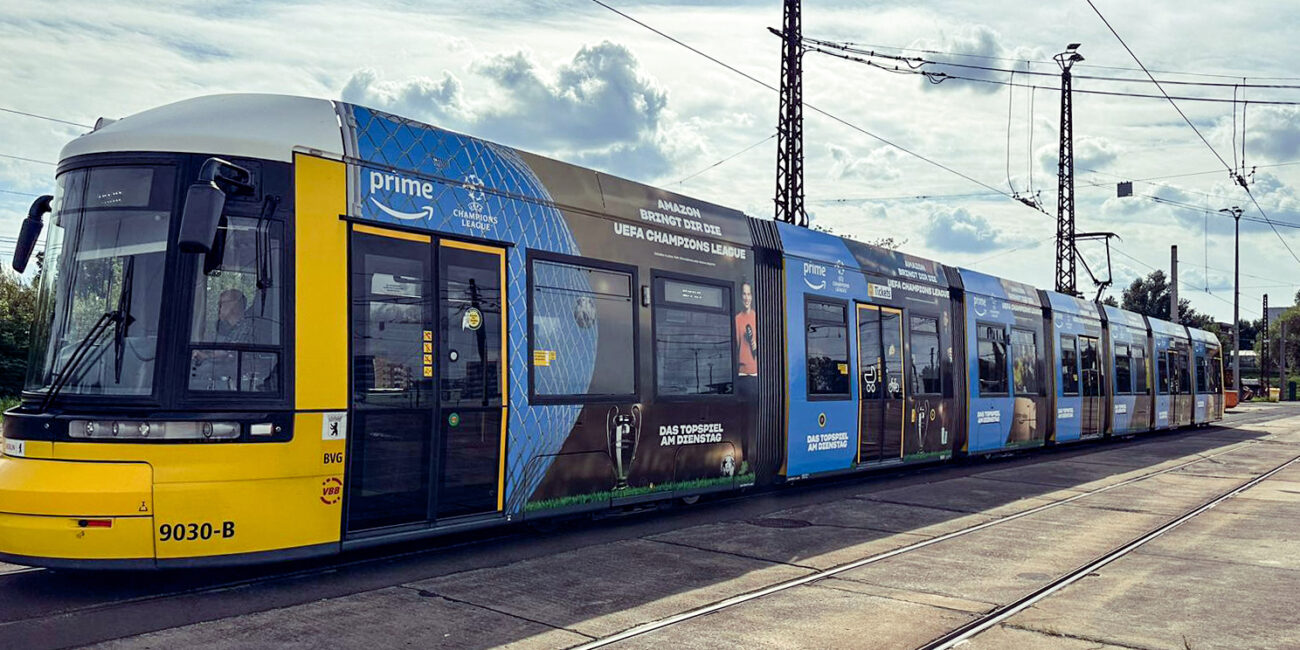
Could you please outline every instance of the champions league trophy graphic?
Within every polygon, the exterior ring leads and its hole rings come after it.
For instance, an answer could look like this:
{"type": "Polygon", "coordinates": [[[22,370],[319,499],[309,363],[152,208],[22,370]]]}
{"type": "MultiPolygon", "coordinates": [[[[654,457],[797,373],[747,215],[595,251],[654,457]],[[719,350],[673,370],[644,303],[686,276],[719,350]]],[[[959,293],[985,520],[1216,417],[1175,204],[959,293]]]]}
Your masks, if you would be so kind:
{"type": "Polygon", "coordinates": [[[608,413],[607,420],[608,449],[615,466],[617,481],[614,489],[620,490],[628,487],[627,479],[634,460],[639,437],[640,419],[640,406],[633,405],[628,414],[621,413],[618,406],[613,406],[608,413]]]}

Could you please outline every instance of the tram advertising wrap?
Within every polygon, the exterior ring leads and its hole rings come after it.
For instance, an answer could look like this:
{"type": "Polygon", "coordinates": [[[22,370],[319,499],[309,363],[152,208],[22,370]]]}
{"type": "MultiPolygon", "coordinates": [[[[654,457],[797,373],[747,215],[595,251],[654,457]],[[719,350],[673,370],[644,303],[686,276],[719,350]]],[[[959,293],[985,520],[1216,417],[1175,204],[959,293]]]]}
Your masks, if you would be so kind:
{"type": "Polygon", "coordinates": [[[1027,285],[961,268],[960,273],[965,291],[967,362],[971,385],[968,397],[968,417],[969,452],[987,452],[1001,449],[1040,446],[1045,443],[1049,421],[1047,393],[1048,379],[1045,375],[1044,324],[1042,305],[1037,290],[1027,285]]]}
{"type": "Polygon", "coordinates": [[[46,245],[30,376],[20,402],[2,421],[0,562],[63,568],[183,568],[291,560],[548,516],[589,512],[854,472],[1211,422],[1222,417],[1222,353],[1215,335],[1067,297],[791,224],[779,223],[361,106],[313,98],[247,94],[193,98],[99,124],[63,148],[50,195],[33,202],[12,265],[24,269],[43,222],[46,245]],[[112,293],[94,289],[105,273],[120,273],[112,293]]]}
{"type": "Polygon", "coordinates": [[[754,482],[745,454],[755,393],[754,380],[753,265],[748,225],[741,213],[353,105],[349,108],[356,125],[355,215],[358,219],[459,234],[509,243],[507,287],[510,303],[510,406],[506,458],[505,506],[508,512],[545,510],[712,487],[729,489],[754,482]],[[619,264],[592,264],[591,257],[617,257],[619,264]],[[684,417],[680,404],[690,404],[694,413],[684,417]]]}

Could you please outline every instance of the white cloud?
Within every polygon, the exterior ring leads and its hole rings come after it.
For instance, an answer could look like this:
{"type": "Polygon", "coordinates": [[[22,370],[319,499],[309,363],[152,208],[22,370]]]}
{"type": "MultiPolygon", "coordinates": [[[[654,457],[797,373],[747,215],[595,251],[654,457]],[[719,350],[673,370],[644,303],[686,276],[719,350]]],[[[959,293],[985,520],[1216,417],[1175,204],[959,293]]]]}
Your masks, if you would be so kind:
{"type": "Polygon", "coordinates": [[[657,178],[673,170],[675,161],[691,158],[705,149],[699,129],[672,121],[667,91],[642,71],[635,55],[624,46],[608,41],[580,48],[570,60],[547,69],[525,50],[487,56],[468,65],[469,73],[492,85],[492,94],[486,99],[469,100],[458,77],[445,70],[438,80],[419,75],[401,81],[385,80],[373,69],[357,70],[343,87],[343,100],[384,109],[519,147],[558,155],[575,162],[642,179],[657,178]]]}

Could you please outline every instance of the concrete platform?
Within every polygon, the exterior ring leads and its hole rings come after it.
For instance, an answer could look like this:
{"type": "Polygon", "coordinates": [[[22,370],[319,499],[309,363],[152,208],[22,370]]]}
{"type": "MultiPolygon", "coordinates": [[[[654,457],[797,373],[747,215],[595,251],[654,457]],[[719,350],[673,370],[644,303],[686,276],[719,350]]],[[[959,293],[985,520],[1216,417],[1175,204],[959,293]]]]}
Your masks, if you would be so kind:
{"type": "MultiPolygon", "coordinates": [[[[611,523],[590,540],[573,547],[454,571],[423,568],[392,572],[391,585],[368,578],[357,592],[111,641],[106,647],[326,648],[359,646],[564,648],[896,548],[1080,494],[1082,498],[852,570],[845,571],[621,642],[616,647],[913,648],[1053,580],[1300,452],[1300,409],[1278,410],[1278,419],[1242,427],[1149,437],[1133,443],[1086,446],[1024,460],[996,461],[920,473],[909,478],[794,491],[697,510],[645,524],[611,523]],[[1093,495],[1084,493],[1191,459],[1200,463],[1093,495]]],[[[972,640],[971,648],[1300,648],[1300,464],[1202,515],[972,640]]]]}

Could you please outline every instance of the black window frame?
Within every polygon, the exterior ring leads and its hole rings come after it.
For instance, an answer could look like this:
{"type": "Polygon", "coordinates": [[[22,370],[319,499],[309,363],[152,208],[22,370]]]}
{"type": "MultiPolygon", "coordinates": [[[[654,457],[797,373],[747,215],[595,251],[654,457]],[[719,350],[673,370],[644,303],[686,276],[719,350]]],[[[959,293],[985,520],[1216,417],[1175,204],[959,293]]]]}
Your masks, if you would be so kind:
{"type": "Polygon", "coordinates": [[[1043,360],[1042,350],[1037,341],[1037,330],[1013,325],[1010,329],[1008,344],[1008,354],[1012,366],[1011,375],[1009,379],[1009,387],[1015,395],[1022,396],[1021,392],[1016,389],[1014,375],[1015,363],[1018,356],[1016,352],[1016,332],[1028,334],[1032,340],[1034,351],[1033,365],[1036,385],[1032,391],[1025,391],[1024,396],[1046,396],[1046,382],[1042,372],[1043,360]]]}
{"type": "Polygon", "coordinates": [[[528,249],[525,256],[527,316],[526,323],[527,330],[528,399],[530,404],[543,405],[562,405],[639,402],[641,391],[640,352],[639,271],[636,266],[592,258],[528,249]],[[536,261],[548,262],[588,268],[604,271],[628,274],[630,278],[630,291],[629,300],[632,312],[632,361],[633,389],[631,393],[621,394],[592,394],[540,395],[535,392],[534,353],[535,349],[534,324],[534,265],[536,261]]]}
{"type": "Polygon", "coordinates": [[[1009,324],[981,321],[976,321],[976,353],[977,371],[975,381],[976,394],[980,397],[1011,397],[1012,380],[1010,373],[1010,336],[1008,330],[1009,324]],[[981,373],[984,367],[981,360],[980,344],[985,342],[1000,344],[1003,348],[1003,362],[1001,366],[1001,379],[1003,390],[986,392],[983,388],[984,378],[981,373]],[[984,337],[983,332],[992,331],[995,327],[1001,334],[1001,339],[996,341],[984,337]]]}
{"type": "MultiPolygon", "coordinates": [[[[855,365],[853,357],[854,347],[850,340],[850,336],[856,336],[856,331],[851,326],[849,320],[850,305],[848,301],[827,297],[805,294],[804,301],[804,321],[803,334],[805,358],[804,368],[805,378],[805,394],[807,401],[844,401],[853,399],[855,365]],[[813,303],[838,306],[843,309],[844,319],[842,323],[834,323],[843,327],[845,334],[844,362],[848,365],[849,371],[846,391],[842,393],[813,393],[812,388],[811,375],[808,371],[808,365],[810,361],[808,327],[811,320],[809,306],[813,303]]],[[[826,319],[818,320],[829,325],[833,323],[826,319]]]]}
{"type": "MultiPolygon", "coordinates": [[[[939,317],[913,313],[908,315],[907,346],[909,364],[912,368],[913,387],[918,389],[911,393],[915,396],[942,396],[944,387],[943,354],[942,340],[939,317]],[[936,390],[932,391],[926,391],[924,373],[915,365],[916,337],[916,330],[915,324],[918,320],[932,322],[934,326],[935,349],[937,357],[934,363],[936,390]]],[[[922,331],[922,336],[928,336],[932,332],[922,331]]]]}
{"type": "MultiPolygon", "coordinates": [[[[235,157],[226,159],[250,171],[256,180],[252,194],[228,196],[224,206],[222,223],[229,217],[259,220],[268,197],[277,199],[276,208],[268,220],[280,229],[280,267],[272,271],[273,287],[279,291],[280,327],[278,344],[239,344],[192,341],[193,311],[198,295],[195,279],[205,262],[205,254],[184,254],[177,268],[177,299],[173,308],[173,320],[179,327],[169,374],[182,379],[175,388],[181,408],[197,410],[228,410],[232,408],[274,409],[291,407],[296,390],[296,361],[295,357],[297,290],[296,263],[297,253],[295,164],[235,157]],[[193,351],[206,349],[227,350],[243,353],[275,353],[279,359],[277,390],[264,392],[192,390],[189,386],[189,372],[193,351]]],[[[208,155],[187,155],[181,169],[188,179],[196,178],[208,155]]],[[[347,352],[350,369],[351,349],[347,352]]],[[[175,232],[179,233],[179,215],[175,232]]],[[[351,318],[350,307],[346,319],[351,318]]]]}
{"type": "Polygon", "coordinates": [[[706,401],[729,400],[737,397],[737,343],[734,324],[734,302],[735,283],[655,269],[651,269],[650,277],[651,303],[650,309],[652,381],[654,388],[654,395],[657,400],[672,401],[706,401]],[[658,359],[657,316],[660,305],[683,310],[722,314],[726,319],[731,363],[728,370],[731,381],[731,391],[726,393],[674,394],[661,393],[659,389],[659,366],[658,359]],[[722,309],[718,309],[675,303],[668,304],[662,286],[668,281],[686,283],[722,289],[724,293],[722,309]]]}
{"type": "Polygon", "coordinates": [[[1071,334],[1060,334],[1058,341],[1059,350],[1057,356],[1060,372],[1061,397],[1077,397],[1082,395],[1082,380],[1080,362],[1080,355],[1077,335],[1071,334]],[[1066,379],[1066,367],[1065,356],[1067,351],[1073,354],[1074,388],[1072,393],[1069,389],[1066,379]],[[1067,350],[1066,342],[1068,338],[1070,345],[1067,350]]]}
{"type": "Polygon", "coordinates": [[[1133,358],[1131,352],[1131,345],[1127,343],[1114,343],[1115,380],[1114,393],[1124,395],[1133,394],[1135,386],[1135,374],[1133,368],[1133,358]],[[1120,372],[1122,359],[1124,374],[1122,378],[1120,372]]]}
{"type": "Polygon", "coordinates": [[[1145,342],[1138,344],[1132,344],[1130,348],[1131,357],[1135,362],[1131,367],[1134,373],[1133,382],[1133,394],[1150,395],[1151,391],[1151,370],[1148,365],[1147,347],[1145,342]]]}
{"type": "MultiPolygon", "coordinates": [[[[277,206],[275,215],[270,218],[266,233],[270,255],[276,254],[274,243],[278,231],[280,259],[278,269],[272,265],[271,288],[276,289],[279,314],[278,343],[236,343],[212,341],[194,341],[194,310],[201,295],[196,280],[207,262],[207,254],[197,255],[190,278],[187,316],[184,320],[184,353],[176,361],[185,368],[191,368],[195,351],[234,352],[237,356],[237,368],[241,366],[244,354],[274,354],[278,358],[276,372],[277,387],[275,391],[201,390],[190,387],[188,371],[182,389],[187,401],[280,400],[286,392],[286,377],[287,349],[293,339],[288,326],[287,303],[294,298],[289,295],[286,267],[291,265],[292,261],[288,254],[289,225],[281,214],[281,208],[277,206]]],[[[227,209],[220,222],[222,228],[228,227],[228,218],[233,218],[260,222],[259,216],[248,214],[247,210],[227,209]]],[[[257,297],[248,298],[248,308],[252,307],[257,297]]],[[[260,215],[261,203],[255,205],[260,215]]]]}

